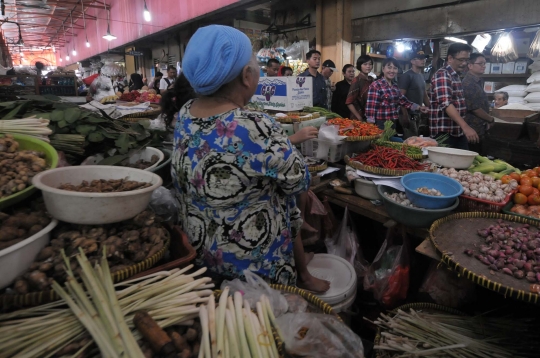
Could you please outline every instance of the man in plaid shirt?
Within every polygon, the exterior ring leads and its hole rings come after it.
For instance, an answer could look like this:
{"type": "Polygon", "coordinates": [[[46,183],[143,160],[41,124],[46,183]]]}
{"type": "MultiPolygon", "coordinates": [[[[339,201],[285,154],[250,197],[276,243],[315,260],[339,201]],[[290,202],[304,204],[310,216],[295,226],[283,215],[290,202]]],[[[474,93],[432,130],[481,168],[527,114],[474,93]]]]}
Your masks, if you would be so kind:
{"type": "Polygon", "coordinates": [[[479,142],[479,137],[475,130],[468,125],[464,119],[467,111],[461,80],[459,74],[467,68],[468,62],[472,49],[468,44],[456,43],[449,46],[448,53],[447,66],[438,70],[433,76],[430,97],[430,133],[432,137],[436,138],[446,134],[451,136],[445,141],[450,147],[460,149],[468,150],[468,142],[475,143],[479,142]]]}

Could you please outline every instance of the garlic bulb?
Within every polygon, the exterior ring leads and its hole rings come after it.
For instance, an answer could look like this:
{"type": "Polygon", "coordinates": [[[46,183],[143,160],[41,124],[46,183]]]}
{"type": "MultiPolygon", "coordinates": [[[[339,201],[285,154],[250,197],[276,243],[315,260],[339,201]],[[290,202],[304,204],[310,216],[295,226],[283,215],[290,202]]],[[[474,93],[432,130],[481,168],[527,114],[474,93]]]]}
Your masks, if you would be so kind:
{"type": "Polygon", "coordinates": [[[464,195],[470,195],[470,191],[471,192],[469,188],[464,188],[464,195]]]}
{"type": "Polygon", "coordinates": [[[477,190],[471,190],[470,195],[474,197],[478,197],[479,193],[477,190]]]}
{"type": "Polygon", "coordinates": [[[487,199],[487,194],[480,192],[482,193],[478,194],[478,198],[483,200],[487,199]]]}

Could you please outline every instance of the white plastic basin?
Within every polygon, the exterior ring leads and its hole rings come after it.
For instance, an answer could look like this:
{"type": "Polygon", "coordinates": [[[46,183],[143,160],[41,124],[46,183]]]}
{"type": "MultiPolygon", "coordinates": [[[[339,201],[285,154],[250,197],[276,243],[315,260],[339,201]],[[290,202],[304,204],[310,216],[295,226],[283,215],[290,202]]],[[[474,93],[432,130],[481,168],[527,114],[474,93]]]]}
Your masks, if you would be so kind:
{"type": "Polygon", "coordinates": [[[0,272],[2,273],[0,276],[0,289],[1,289],[11,284],[15,279],[29,268],[41,250],[49,243],[51,231],[57,226],[58,221],[54,219],[47,226],[40,231],[24,240],[0,251],[0,272]]]}
{"type": "Polygon", "coordinates": [[[33,177],[33,184],[42,191],[47,210],[51,216],[61,221],[77,224],[98,225],[118,222],[133,218],[148,207],[153,191],[162,185],[162,179],[152,172],[133,168],[110,166],[89,166],[64,167],[45,171],[33,177]],[[89,182],[98,179],[122,179],[124,178],[135,181],[151,183],[151,187],[132,191],[113,193],[94,193],[69,191],[58,189],[59,185],[68,183],[77,185],[85,180],[89,182]]]}
{"type": "Polygon", "coordinates": [[[439,147],[427,147],[429,160],[444,167],[449,168],[462,169],[466,169],[470,167],[478,153],[471,151],[451,148],[439,147]]]}

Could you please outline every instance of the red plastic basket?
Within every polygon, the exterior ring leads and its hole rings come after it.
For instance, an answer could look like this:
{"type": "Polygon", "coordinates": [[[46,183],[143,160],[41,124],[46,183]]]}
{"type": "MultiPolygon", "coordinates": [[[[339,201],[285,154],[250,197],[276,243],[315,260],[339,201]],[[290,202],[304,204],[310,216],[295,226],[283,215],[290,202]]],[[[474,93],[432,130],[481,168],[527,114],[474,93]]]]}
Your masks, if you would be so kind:
{"type": "Polygon", "coordinates": [[[512,198],[512,197],[516,191],[511,191],[505,198],[502,202],[498,203],[493,202],[476,198],[469,196],[464,195],[460,195],[460,200],[457,212],[458,211],[463,212],[501,212],[506,205],[512,198]]]}
{"type": "Polygon", "coordinates": [[[137,278],[158,272],[171,270],[175,268],[183,268],[190,264],[196,258],[196,252],[189,242],[187,235],[183,232],[179,226],[174,226],[169,229],[171,236],[169,251],[169,261],[133,276],[129,279],[137,278]]]}

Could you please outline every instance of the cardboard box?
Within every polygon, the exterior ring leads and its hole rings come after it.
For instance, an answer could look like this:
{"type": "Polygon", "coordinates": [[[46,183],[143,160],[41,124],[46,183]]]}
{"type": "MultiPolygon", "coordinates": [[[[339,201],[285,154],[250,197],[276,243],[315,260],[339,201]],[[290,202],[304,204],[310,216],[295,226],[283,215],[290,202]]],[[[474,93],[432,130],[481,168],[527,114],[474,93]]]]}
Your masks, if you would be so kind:
{"type": "Polygon", "coordinates": [[[508,63],[504,63],[502,69],[502,74],[514,74],[515,62],[506,62],[508,63]]]}
{"type": "Polygon", "coordinates": [[[494,93],[495,91],[495,82],[487,81],[485,82],[484,83],[484,91],[487,93],[494,93]]]}
{"type": "Polygon", "coordinates": [[[291,76],[289,77],[261,77],[256,91],[251,101],[262,106],[267,110],[288,111],[302,110],[306,106],[313,107],[313,81],[311,77],[303,77],[291,76]]]}
{"type": "Polygon", "coordinates": [[[486,66],[484,72],[484,74],[490,74],[491,72],[491,63],[487,62],[486,61],[486,66]]]}
{"type": "Polygon", "coordinates": [[[526,61],[516,61],[515,64],[514,70],[514,74],[525,74],[527,70],[528,64],[528,62],[526,61]]]}
{"type": "Polygon", "coordinates": [[[502,64],[498,63],[491,63],[491,74],[502,74],[502,68],[503,68],[502,64]]]}

